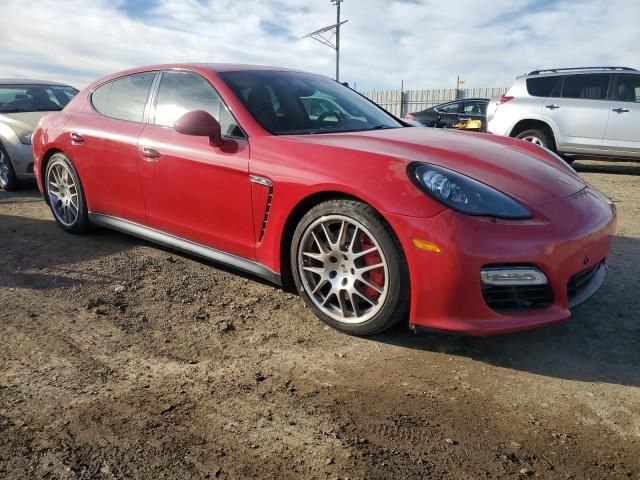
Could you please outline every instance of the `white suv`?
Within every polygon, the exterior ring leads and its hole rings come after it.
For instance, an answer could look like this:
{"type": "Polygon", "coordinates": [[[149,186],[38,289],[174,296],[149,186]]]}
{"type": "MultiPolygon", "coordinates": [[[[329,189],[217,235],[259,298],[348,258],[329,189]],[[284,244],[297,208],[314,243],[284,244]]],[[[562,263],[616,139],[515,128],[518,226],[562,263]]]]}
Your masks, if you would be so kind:
{"type": "Polygon", "coordinates": [[[492,99],[487,109],[488,131],[495,134],[520,138],[545,147],[562,155],[570,163],[575,155],[632,158],[640,158],[640,71],[626,67],[583,67],[537,70],[517,78],[515,83],[504,96],[492,99]]]}

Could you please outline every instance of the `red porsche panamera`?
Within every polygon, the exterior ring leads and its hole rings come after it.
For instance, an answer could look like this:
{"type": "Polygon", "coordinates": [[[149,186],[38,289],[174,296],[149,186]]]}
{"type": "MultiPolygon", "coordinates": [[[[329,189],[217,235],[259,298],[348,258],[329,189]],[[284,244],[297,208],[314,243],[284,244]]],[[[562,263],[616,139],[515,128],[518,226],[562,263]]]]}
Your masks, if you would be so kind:
{"type": "Polygon", "coordinates": [[[409,127],[355,92],[329,78],[297,71],[251,66],[197,64],[155,66],[126,71],[98,81],[76,96],[63,111],[45,116],[34,134],[35,171],[40,188],[58,224],[69,233],[84,233],[92,224],[115,229],[249,272],[280,284],[292,280],[309,306],[326,323],[351,334],[373,334],[408,317],[410,325],[479,334],[513,331],[561,321],[570,316],[569,308],[589,298],[602,284],[615,225],[613,204],[552,153],[527,142],[490,135],[409,127]]]}

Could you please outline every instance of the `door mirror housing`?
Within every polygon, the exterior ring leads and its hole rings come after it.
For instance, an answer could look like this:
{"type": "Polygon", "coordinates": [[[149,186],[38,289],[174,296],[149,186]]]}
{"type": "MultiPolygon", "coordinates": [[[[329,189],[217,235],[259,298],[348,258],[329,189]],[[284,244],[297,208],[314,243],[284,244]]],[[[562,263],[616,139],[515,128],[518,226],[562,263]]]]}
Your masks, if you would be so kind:
{"type": "Polygon", "coordinates": [[[195,136],[204,136],[209,137],[211,143],[217,146],[221,146],[222,142],[221,127],[218,121],[211,115],[207,112],[202,110],[195,110],[186,113],[176,120],[174,124],[174,128],[178,133],[195,136]]]}

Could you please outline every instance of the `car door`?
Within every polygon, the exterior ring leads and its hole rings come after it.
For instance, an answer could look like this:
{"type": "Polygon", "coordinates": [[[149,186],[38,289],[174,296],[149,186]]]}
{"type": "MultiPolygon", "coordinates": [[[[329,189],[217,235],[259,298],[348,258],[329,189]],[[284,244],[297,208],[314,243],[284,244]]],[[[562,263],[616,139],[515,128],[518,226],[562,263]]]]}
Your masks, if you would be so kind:
{"type": "Polygon", "coordinates": [[[452,102],[452,103],[441,105],[436,107],[438,114],[438,118],[437,122],[435,126],[438,128],[452,128],[458,123],[461,111],[462,102],[452,102]]]}
{"type": "Polygon", "coordinates": [[[138,177],[138,138],[144,127],[143,118],[151,85],[156,74],[155,72],[145,72],[116,79],[99,86],[90,94],[90,103],[84,112],[70,117],[65,127],[70,136],[69,154],[80,174],[87,197],[90,211],[125,219],[142,224],[146,222],[145,209],[138,177]]]}
{"type": "Polygon", "coordinates": [[[606,150],[627,156],[640,157],[640,74],[616,74],[611,94],[611,111],[609,115],[609,120],[603,142],[606,150]]]}
{"type": "Polygon", "coordinates": [[[586,152],[601,151],[607,123],[609,119],[610,105],[607,94],[611,78],[610,74],[597,73],[599,74],[577,74],[564,76],[560,98],[547,98],[543,105],[542,112],[543,118],[549,122],[553,127],[559,149],[565,151],[586,152]]]}
{"type": "Polygon", "coordinates": [[[483,100],[465,100],[462,105],[462,112],[460,120],[465,120],[469,119],[478,120],[481,122],[481,130],[486,130],[486,114],[487,106],[488,102],[483,100]]]}
{"type": "Polygon", "coordinates": [[[139,140],[139,162],[140,178],[147,211],[147,220],[151,227],[187,240],[246,258],[253,258],[255,241],[252,218],[251,185],[249,179],[249,146],[247,140],[212,85],[202,75],[186,71],[164,71],[158,80],[148,125],[144,127],[139,140]],[[207,137],[180,134],[173,127],[176,120],[183,114],[195,110],[205,110],[221,123],[224,141],[221,147],[213,145],[207,137]]]}

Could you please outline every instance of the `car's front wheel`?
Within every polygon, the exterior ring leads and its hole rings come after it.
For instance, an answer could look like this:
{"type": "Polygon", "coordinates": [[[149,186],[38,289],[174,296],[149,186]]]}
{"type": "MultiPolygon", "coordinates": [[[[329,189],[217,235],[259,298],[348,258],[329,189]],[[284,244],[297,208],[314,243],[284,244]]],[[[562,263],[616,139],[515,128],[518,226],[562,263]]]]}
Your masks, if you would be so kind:
{"type": "Polygon", "coordinates": [[[88,230],[90,224],[89,222],[85,196],[78,174],[69,159],[63,153],[56,153],[50,159],[46,167],[44,187],[51,210],[57,223],[66,231],[70,233],[82,233],[88,230]]]}
{"type": "Polygon", "coordinates": [[[6,191],[13,191],[19,188],[19,182],[10,159],[6,151],[2,145],[0,145],[0,187],[6,191]]]}
{"type": "Polygon", "coordinates": [[[373,208],[360,202],[349,200],[331,200],[317,205],[304,215],[294,233],[291,251],[291,262],[295,284],[302,297],[321,320],[333,327],[350,334],[365,335],[379,333],[405,318],[408,306],[409,292],[407,267],[401,252],[391,233],[373,208]]]}

